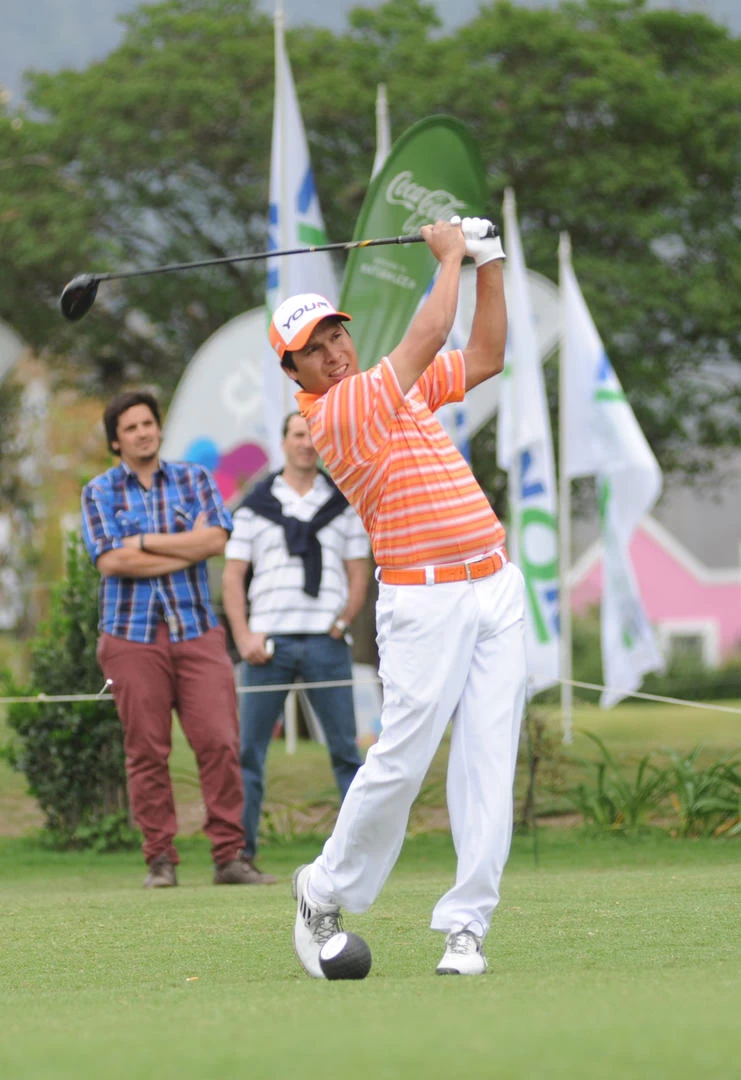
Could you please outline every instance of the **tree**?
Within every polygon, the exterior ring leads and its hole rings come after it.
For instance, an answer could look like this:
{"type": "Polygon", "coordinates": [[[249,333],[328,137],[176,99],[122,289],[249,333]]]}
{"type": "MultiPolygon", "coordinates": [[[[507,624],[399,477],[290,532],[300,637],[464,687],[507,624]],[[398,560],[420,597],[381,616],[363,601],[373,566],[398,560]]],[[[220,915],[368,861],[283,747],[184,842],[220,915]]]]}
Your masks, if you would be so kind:
{"type": "MultiPolygon", "coordinates": [[[[374,149],[373,99],[378,81],[387,82],[395,135],[431,112],[452,112],[470,125],[486,161],[495,218],[505,185],[515,187],[528,266],[555,279],[558,232],[571,232],[576,272],[615,367],[664,469],[698,470],[713,448],[740,445],[741,259],[737,225],[741,217],[741,42],[704,16],[646,10],[643,0],[587,0],[552,10],[529,10],[501,2],[484,7],[467,26],[443,36],[431,5],[415,0],[391,0],[377,9],[355,9],[347,33],[307,28],[288,34],[288,45],[330,240],[350,237],[367,186],[374,149]]],[[[29,341],[81,363],[90,381],[110,388],[144,376],[168,393],[197,346],[228,318],[263,301],[264,264],[249,264],[105,284],[92,314],[71,328],[59,320],[55,303],[62,283],[79,270],[164,263],[265,248],[273,86],[272,24],[249,0],[165,0],[127,17],[128,33],[121,47],[85,72],[31,77],[34,118],[15,131],[13,116],[0,117],[0,175],[9,185],[10,209],[1,212],[0,272],[11,284],[0,296],[0,315],[11,319],[29,341]]],[[[494,490],[493,456],[481,453],[482,480],[494,490]]]]}
{"type": "Polygon", "coordinates": [[[0,514],[9,528],[8,543],[0,548],[0,602],[6,616],[13,613],[15,630],[22,633],[27,630],[30,622],[30,606],[22,600],[27,598],[32,568],[36,560],[33,542],[35,521],[32,485],[28,467],[29,433],[28,416],[23,407],[23,391],[21,385],[10,376],[0,383],[0,514]]]}
{"type": "Polygon", "coordinates": [[[665,471],[702,469],[711,446],[738,446],[741,409],[741,303],[738,235],[741,151],[741,43],[705,17],[666,11],[647,12],[642,1],[597,0],[551,12],[531,12],[505,4],[486,10],[457,36],[461,63],[454,63],[461,116],[472,126],[485,153],[494,191],[509,183],[517,192],[523,239],[530,267],[556,280],[557,235],[562,229],[571,232],[575,268],[612,361],[665,471]]]}
{"type": "Polygon", "coordinates": [[[107,391],[145,373],[170,390],[195,348],[229,317],[260,302],[263,271],[237,265],[174,276],[165,275],[102,286],[93,318],[69,328],[60,323],[56,304],[62,284],[76,273],[218,257],[264,246],[272,85],[272,28],[269,18],[254,13],[252,0],[169,0],[126,17],[128,32],[123,45],[102,62],[84,71],[32,76],[29,102],[43,120],[23,124],[23,145],[15,148],[19,191],[18,228],[31,251],[19,265],[12,250],[14,289],[2,302],[30,343],[65,352],[84,366],[107,391]],[[75,222],[84,238],[67,233],[35,253],[33,239],[47,224],[36,215],[45,204],[51,223],[75,222]],[[44,146],[43,167],[29,198],[23,184],[22,163],[31,156],[38,160],[37,141],[44,146]],[[56,320],[39,325],[39,309],[56,320]]]}
{"type": "Polygon", "coordinates": [[[93,259],[102,249],[95,239],[92,206],[79,182],[62,168],[53,147],[53,128],[48,124],[0,109],[0,276],[2,283],[1,316],[31,345],[62,350],[74,343],[72,335],[64,333],[56,303],[59,277],[72,267],[74,258],[93,259]]]}

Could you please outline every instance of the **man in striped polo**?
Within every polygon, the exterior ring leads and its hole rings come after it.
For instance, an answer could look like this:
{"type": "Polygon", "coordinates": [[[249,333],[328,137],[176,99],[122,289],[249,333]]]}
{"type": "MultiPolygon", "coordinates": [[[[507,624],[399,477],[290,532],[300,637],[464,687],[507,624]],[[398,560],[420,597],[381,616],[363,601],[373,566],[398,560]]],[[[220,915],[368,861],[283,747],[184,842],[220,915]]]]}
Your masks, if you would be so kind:
{"type": "Polygon", "coordinates": [[[178,855],[174,842],[177,825],[168,761],[171,749],[172,709],[176,709],[185,735],[195,754],[207,815],[204,830],[211,841],[215,884],[254,884],[256,869],[243,857],[242,788],[239,766],[236,691],[224,633],[211,606],[206,559],[222,552],[233,522],[208,471],[200,465],[164,462],[160,459],[161,431],[158,403],[147,391],[129,391],[115,397],[105,409],[104,424],[109,447],[121,462],[92,480],[82,491],[83,536],[90,556],[101,574],[98,661],[110,684],[123,729],[129,795],[134,817],[143,834],[143,853],[148,866],[146,888],[175,887],[178,855]]]}
{"type": "Polygon", "coordinates": [[[482,974],[487,967],[481,946],[499,898],[499,884],[510,846],[513,817],[512,789],[526,685],[523,577],[506,558],[503,529],[467,465],[433,415],[437,409],[503,369],[506,335],[501,243],[485,219],[470,218],[424,226],[421,233],[440,265],[436,282],[400,344],[371,370],[359,372],[357,353],[344,323],[349,317],[315,294],[293,296],[277,308],[269,332],[286,374],[301,387],[297,401],[325,465],[367,527],[378,568],[377,635],[384,695],[380,736],[351,785],[332,834],[317,859],[294,874],[294,894],[298,902],[293,942],[300,964],[313,977],[322,977],[319,949],[339,928],[340,909],[362,913],[376,899],[401,850],[410,808],[449,722],[453,719],[447,782],[448,809],[457,859],[456,881],[434,907],[431,927],[446,934],[445,952],[436,970],[441,974],[482,974]],[[477,266],[476,307],[469,341],[463,350],[440,354],[454,322],[462,260],[468,254],[477,266]]]}
{"type": "Polygon", "coordinates": [[[311,441],[305,418],[294,412],[284,420],[282,444],[285,466],[255,486],[234,515],[234,530],[226,546],[222,596],[234,643],[242,659],[242,683],[260,691],[240,695],[241,761],[245,795],[245,855],[254,860],[264,788],[265,763],[273,731],[286,701],[287,689],[266,690],[269,686],[284,687],[295,681],[345,684],[307,689],[307,696],[322,725],[339,794],[343,800],[361,762],[357,744],[352,686],[351,648],[347,638],[349,626],[364,604],[368,582],[368,538],[360,520],[333,482],[318,467],[318,455],[311,441]],[[248,616],[245,582],[250,571],[248,616]]]}

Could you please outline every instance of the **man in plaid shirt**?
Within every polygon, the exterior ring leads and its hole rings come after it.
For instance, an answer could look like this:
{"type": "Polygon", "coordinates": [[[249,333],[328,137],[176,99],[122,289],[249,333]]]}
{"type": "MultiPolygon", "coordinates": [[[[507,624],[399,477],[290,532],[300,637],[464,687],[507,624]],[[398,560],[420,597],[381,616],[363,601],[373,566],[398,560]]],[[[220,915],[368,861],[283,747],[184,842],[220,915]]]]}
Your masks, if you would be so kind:
{"type": "Polygon", "coordinates": [[[171,747],[171,715],[174,708],[196,757],[207,816],[204,829],[212,844],[215,884],[263,884],[275,880],[263,874],[243,854],[243,795],[239,762],[237,709],[233,669],[226,650],[224,631],[211,607],[206,559],[223,552],[233,522],[207,469],[199,465],[160,461],[161,429],[158,405],[150,393],[134,391],[118,395],[105,409],[104,422],[109,448],[121,458],[120,463],[87,483],[82,493],[83,533],[88,552],[101,574],[98,662],[112,690],[123,729],[129,792],[134,817],[144,836],[143,852],[149,868],[145,887],[163,887],[177,885],[176,815],[168,764],[171,747]]]}

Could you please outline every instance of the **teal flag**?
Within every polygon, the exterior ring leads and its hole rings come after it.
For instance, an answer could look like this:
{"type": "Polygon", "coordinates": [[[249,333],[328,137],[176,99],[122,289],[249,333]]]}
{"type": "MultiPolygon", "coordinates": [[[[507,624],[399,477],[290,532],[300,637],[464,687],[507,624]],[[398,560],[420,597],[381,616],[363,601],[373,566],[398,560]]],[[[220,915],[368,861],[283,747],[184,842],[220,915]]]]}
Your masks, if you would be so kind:
{"type": "MultiPolygon", "coordinates": [[[[413,125],[394,144],[380,171],[374,176],[358,219],[353,239],[365,239],[418,234],[423,225],[454,216],[489,216],[485,171],[475,142],[463,124],[446,116],[432,116],[413,125]]],[[[400,343],[438,265],[425,243],[352,249],[346,265],[339,308],[354,317],[350,327],[362,370],[372,366],[400,343]]]]}

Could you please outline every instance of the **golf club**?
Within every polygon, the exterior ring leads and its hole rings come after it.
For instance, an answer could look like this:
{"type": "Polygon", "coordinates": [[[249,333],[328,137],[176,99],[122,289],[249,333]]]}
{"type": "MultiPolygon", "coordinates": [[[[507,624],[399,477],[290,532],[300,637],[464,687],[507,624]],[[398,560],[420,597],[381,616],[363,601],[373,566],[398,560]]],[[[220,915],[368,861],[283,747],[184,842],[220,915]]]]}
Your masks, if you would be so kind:
{"type": "MultiPolygon", "coordinates": [[[[424,238],[418,234],[405,236],[347,241],[314,246],[219,257],[190,262],[176,263],[143,269],[109,273],[76,275],[65,287],[60,298],[60,306],[63,316],[71,321],[78,321],[90,310],[96,298],[99,284],[104,281],[123,279],[224,264],[330,251],[346,251],[358,248],[387,245],[417,243],[424,242],[424,238]]],[[[497,227],[493,225],[487,236],[499,236],[497,227]]]]}

